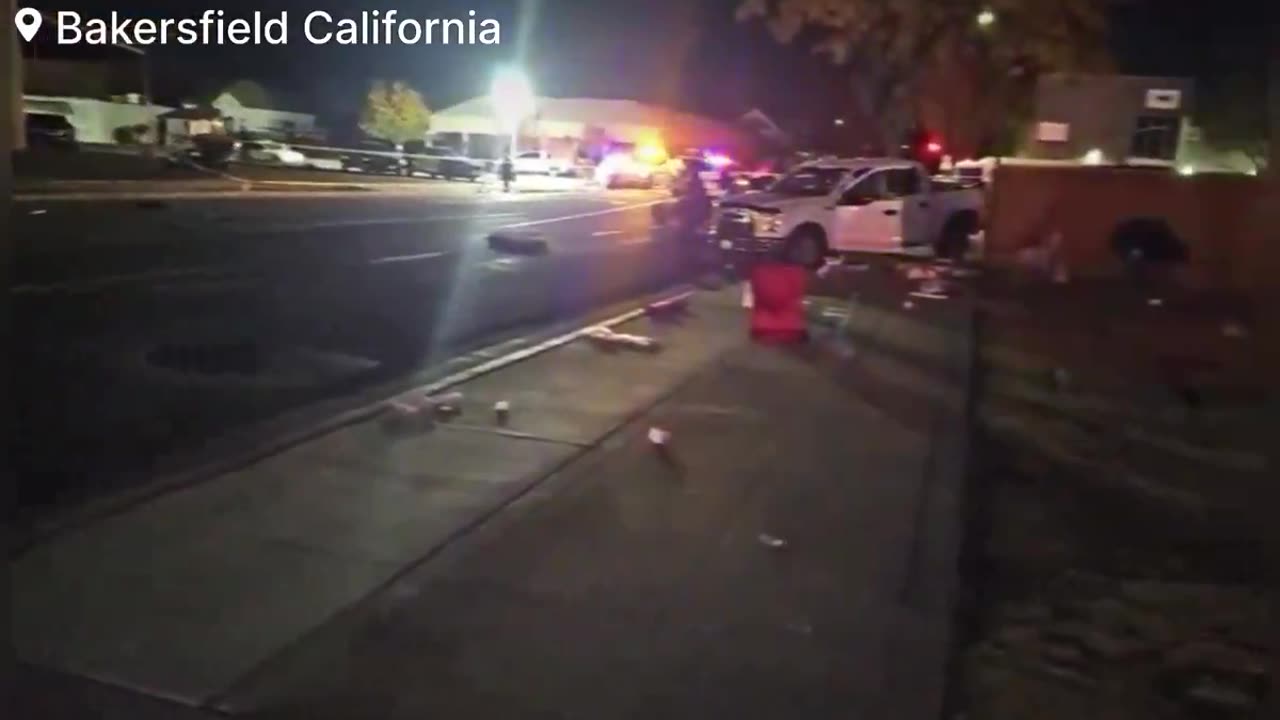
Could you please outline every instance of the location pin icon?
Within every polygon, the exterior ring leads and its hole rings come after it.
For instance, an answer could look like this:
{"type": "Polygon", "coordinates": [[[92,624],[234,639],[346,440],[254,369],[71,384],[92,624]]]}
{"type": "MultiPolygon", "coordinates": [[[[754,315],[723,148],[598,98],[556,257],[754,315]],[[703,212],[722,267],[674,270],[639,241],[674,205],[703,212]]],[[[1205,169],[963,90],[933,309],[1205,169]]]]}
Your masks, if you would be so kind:
{"type": "Polygon", "coordinates": [[[23,8],[15,14],[14,22],[20,35],[28,42],[32,41],[42,22],[42,16],[39,11],[31,8],[23,8]]]}

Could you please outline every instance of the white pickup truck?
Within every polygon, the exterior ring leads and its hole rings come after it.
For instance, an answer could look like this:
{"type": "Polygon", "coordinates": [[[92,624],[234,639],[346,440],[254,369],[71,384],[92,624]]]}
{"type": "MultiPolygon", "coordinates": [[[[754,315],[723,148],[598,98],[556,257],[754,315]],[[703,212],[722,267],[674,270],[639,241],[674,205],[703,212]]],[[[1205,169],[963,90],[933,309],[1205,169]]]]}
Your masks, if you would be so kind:
{"type": "Polygon", "coordinates": [[[794,167],[767,190],[725,197],[713,212],[709,229],[710,239],[724,254],[780,254],[784,260],[812,267],[820,264],[826,256],[847,252],[922,253],[957,258],[967,252],[970,235],[980,228],[984,192],[978,184],[931,179],[922,165],[908,160],[858,158],[817,160],[794,167]]]}

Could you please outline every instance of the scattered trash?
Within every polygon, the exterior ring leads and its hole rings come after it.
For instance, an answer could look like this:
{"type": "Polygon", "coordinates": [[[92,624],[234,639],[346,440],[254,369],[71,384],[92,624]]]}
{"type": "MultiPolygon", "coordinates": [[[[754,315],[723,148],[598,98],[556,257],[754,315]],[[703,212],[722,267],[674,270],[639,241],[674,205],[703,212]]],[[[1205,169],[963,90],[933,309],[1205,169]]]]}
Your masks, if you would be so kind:
{"type": "Polygon", "coordinates": [[[786,629],[799,634],[808,636],[813,634],[813,628],[810,623],[803,621],[794,621],[786,624],[786,629]]]}
{"type": "Polygon", "coordinates": [[[1221,331],[1224,337],[1240,339],[1246,337],[1248,333],[1247,329],[1240,323],[1232,321],[1227,321],[1221,327],[1221,331]]]}
{"type": "Polygon", "coordinates": [[[429,410],[436,416],[442,419],[451,418],[461,414],[461,404],[463,397],[462,392],[451,392],[446,394],[434,396],[428,396],[424,398],[422,407],[429,410]]]}
{"type": "Polygon", "coordinates": [[[685,314],[688,310],[688,295],[678,297],[652,303],[646,306],[645,313],[652,318],[663,319],[669,319],[676,316],[685,314]]]}
{"type": "Polygon", "coordinates": [[[918,291],[924,294],[936,296],[945,296],[946,292],[946,285],[941,279],[933,278],[922,283],[918,291]]]}
{"type": "Polygon", "coordinates": [[[820,278],[824,278],[833,270],[843,265],[845,260],[841,257],[827,259],[822,266],[816,272],[816,276],[820,278]]]}
{"type": "Polygon", "coordinates": [[[434,426],[434,419],[424,406],[405,400],[393,400],[387,404],[387,411],[383,416],[384,427],[390,431],[406,431],[414,429],[429,430],[434,426]]]}
{"type": "Polygon", "coordinates": [[[1062,391],[1067,389],[1070,385],[1072,377],[1069,371],[1064,368],[1059,367],[1054,369],[1052,373],[1052,379],[1055,389],[1062,391]]]}
{"type": "Polygon", "coordinates": [[[510,405],[508,401],[503,400],[501,401],[497,401],[494,405],[494,410],[498,423],[504,425],[509,421],[510,405]]]}
{"type": "Polygon", "coordinates": [[[758,541],[763,545],[772,549],[784,549],[787,545],[786,540],[766,533],[761,533],[758,537],[758,541]]]}
{"type": "Polygon", "coordinates": [[[657,427],[651,427],[648,431],[647,436],[650,443],[659,447],[665,447],[671,438],[671,432],[657,427]]]}
{"type": "Polygon", "coordinates": [[[621,347],[638,350],[653,351],[660,349],[661,345],[657,339],[645,336],[617,333],[607,327],[599,326],[586,332],[584,336],[600,346],[612,348],[621,347]]]}
{"type": "Polygon", "coordinates": [[[29,212],[30,215],[43,215],[48,213],[47,209],[34,209],[29,212]]]}

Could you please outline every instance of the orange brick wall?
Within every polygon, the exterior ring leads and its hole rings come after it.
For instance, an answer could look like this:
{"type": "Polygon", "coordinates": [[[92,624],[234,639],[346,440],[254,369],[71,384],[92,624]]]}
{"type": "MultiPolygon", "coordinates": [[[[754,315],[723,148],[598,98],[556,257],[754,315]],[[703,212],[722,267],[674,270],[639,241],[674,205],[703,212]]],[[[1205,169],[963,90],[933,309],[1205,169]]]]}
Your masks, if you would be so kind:
{"type": "Polygon", "coordinates": [[[1118,260],[1111,252],[1109,242],[1113,228],[1130,217],[1155,217],[1164,218],[1189,247],[1190,262],[1183,276],[1187,282],[1201,287],[1249,292],[1280,286],[1275,274],[1280,271],[1280,230],[1270,223],[1256,221],[1265,188],[1262,179],[1247,176],[1213,175],[1183,177],[1167,171],[1079,167],[1042,167],[1005,165],[998,168],[988,200],[986,253],[988,262],[997,266],[1012,264],[1017,250],[1035,244],[1055,228],[1063,233],[1063,256],[1074,276],[1117,274],[1121,267],[1118,260]]]}

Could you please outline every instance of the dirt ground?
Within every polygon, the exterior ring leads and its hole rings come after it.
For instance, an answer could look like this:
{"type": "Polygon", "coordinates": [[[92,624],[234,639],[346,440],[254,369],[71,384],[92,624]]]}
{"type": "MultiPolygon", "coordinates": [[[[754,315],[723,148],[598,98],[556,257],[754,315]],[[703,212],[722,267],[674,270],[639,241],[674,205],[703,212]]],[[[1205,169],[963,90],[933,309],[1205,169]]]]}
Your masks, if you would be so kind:
{"type": "Polygon", "coordinates": [[[966,557],[969,637],[959,656],[961,716],[974,720],[1156,718],[1280,718],[1280,475],[1277,471],[1277,392],[1260,348],[1271,341],[1250,303],[1227,297],[1129,289],[1118,283],[1027,287],[1005,279],[985,281],[980,343],[982,372],[976,410],[982,430],[976,446],[972,506],[974,527],[966,557]]]}

